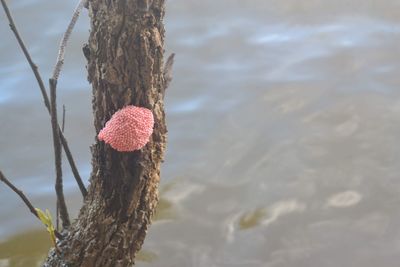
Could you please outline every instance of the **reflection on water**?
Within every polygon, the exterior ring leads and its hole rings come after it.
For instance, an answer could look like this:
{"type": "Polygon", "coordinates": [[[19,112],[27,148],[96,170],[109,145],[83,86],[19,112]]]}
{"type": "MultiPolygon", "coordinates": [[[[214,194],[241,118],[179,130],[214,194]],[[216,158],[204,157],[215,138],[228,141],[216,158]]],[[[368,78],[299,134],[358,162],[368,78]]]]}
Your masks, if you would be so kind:
{"type": "Polygon", "coordinates": [[[43,231],[32,231],[20,233],[4,243],[0,243],[0,266],[3,267],[31,267],[40,266],[40,264],[45,258],[50,247],[49,237],[46,231],[42,230],[43,231]]]}
{"type": "MultiPolygon", "coordinates": [[[[161,199],[155,221],[150,230],[137,266],[192,267],[212,266],[281,267],[339,266],[372,267],[380,266],[397,267],[400,253],[400,215],[398,208],[400,201],[400,151],[397,144],[400,133],[400,50],[400,2],[396,0],[375,1],[353,0],[328,1],[324,0],[302,1],[289,0],[253,1],[225,0],[213,1],[169,0],[166,20],[167,32],[167,51],[176,52],[175,77],[166,97],[166,107],[169,130],[168,150],[162,172],[161,199]]],[[[42,209],[54,207],[52,154],[50,122],[34,80],[14,41],[3,15],[0,19],[0,32],[4,37],[0,47],[0,169],[33,199],[34,204],[42,209]]],[[[95,135],[92,125],[90,87],[87,83],[81,47],[87,38],[88,20],[84,12],[68,51],[64,72],[59,83],[59,101],[67,106],[66,134],[83,176],[88,178],[90,171],[90,147],[95,135]]],[[[49,75],[57,54],[57,44],[75,3],[64,1],[15,0],[10,2],[17,22],[34,58],[45,75],[49,75]]],[[[15,195],[6,188],[0,187],[0,212],[0,239],[5,240],[12,235],[37,226],[38,222],[30,216],[15,195]]],[[[23,234],[0,246],[0,267],[26,262],[25,266],[32,266],[43,257],[48,245],[47,236],[43,236],[43,248],[29,246],[30,234],[23,234]],[[15,253],[20,243],[27,251],[15,253]]],[[[81,203],[73,178],[65,164],[67,198],[75,214],[81,203]]]]}
{"type": "MultiPolygon", "coordinates": [[[[255,210],[251,212],[246,213],[246,214],[241,216],[239,221],[238,223],[239,227],[241,230],[250,229],[257,226],[261,224],[261,222],[262,218],[266,216],[266,211],[263,209],[258,208],[258,209],[255,210]]],[[[231,228],[233,228],[232,225],[231,228]]],[[[230,231],[233,232],[233,230],[230,231]]],[[[230,238],[231,240],[233,239],[231,238],[230,238]]]]}
{"type": "MultiPolygon", "coordinates": [[[[39,267],[43,262],[51,246],[50,245],[49,237],[46,231],[29,231],[17,235],[3,243],[0,243],[0,267],[39,267]]],[[[144,249],[138,253],[136,260],[137,262],[150,263],[156,261],[159,257],[154,253],[144,249]]]]}
{"type": "Polygon", "coordinates": [[[350,206],[355,205],[360,202],[361,198],[362,198],[360,194],[358,192],[350,191],[344,191],[346,192],[339,193],[332,196],[328,201],[328,205],[332,207],[346,207],[350,206]]]}
{"type": "MultiPolygon", "coordinates": [[[[51,246],[51,242],[48,233],[44,230],[34,230],[20,233],[3,242],[0,242],[0,267],[29,267],[40,266],[46,256],[48,251],[51,246]]],[[[164,193],[168,191],[173,183],[167,185],[160,190],[161,198],[160,198],[156,213],[153,219],[153,223],[156,224],[177,219],[176,218],[176,213],[174,210],[174,205],[168,200],[163,197],[164,193]]],[[[157,261],[159,258],[155,252],[144,249],[138,253],[136,260],[139,262],[149,263],[157,261]]]]}

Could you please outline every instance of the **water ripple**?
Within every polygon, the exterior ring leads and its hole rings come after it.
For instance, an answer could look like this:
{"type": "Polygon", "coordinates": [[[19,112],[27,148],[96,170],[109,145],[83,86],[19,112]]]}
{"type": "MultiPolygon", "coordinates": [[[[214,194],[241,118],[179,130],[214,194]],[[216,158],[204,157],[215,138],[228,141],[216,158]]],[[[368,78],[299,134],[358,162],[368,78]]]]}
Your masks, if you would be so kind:
{"type": "Polygon", "coordinates": [[[355,191],[343,191],[345,192],[338,193],[330,197],[327,202],[327,205],[331,207],[341,208],[353,206],[357,204],[361,201],[362,197],[363,196],[359,193],[355,191]]]}

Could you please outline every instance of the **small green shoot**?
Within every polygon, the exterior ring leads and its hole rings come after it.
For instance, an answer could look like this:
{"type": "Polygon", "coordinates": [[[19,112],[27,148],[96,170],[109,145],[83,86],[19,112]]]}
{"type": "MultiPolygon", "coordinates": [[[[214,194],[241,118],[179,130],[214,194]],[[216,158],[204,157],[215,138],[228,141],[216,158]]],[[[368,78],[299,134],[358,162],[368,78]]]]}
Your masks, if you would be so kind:
{"type": "Polygon", "coordinates": [[[55,230],[54,226],[52,222],[52,218],[50,213],[48,209],[46,209],[46,213],[41,210],[42,209],[36,208],[35,209],[40,220],[46,227],[47,230],[50,236],[50,238],[54,247],[57,249],[56,241],[55,230]]]}

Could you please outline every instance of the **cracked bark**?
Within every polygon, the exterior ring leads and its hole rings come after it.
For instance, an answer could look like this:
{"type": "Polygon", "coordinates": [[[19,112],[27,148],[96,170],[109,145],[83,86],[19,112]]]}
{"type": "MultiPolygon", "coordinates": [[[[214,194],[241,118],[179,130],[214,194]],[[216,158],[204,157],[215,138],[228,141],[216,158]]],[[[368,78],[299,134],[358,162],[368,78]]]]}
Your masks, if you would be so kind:
{"type": "Polygon", "coordinates": [[[70,227],[63,240],[59,242],[60,254],[56,254],[54,250],[50,251],[44,266],[82,266],[86,267],[129,266],[133,265],[136,253],[142,245],[158,200],[158,187],[160,176],[160,165],[163,159],[166,142],[166,127],[165,123],[163,97],[166,81],[163,74],[164,34],[163,18],[164,14],[164,0],[89,0],[88,5],[91,22],[91,30],[88,44],[84,48],[85,56],[88,60],[88,79],[93,89],[93,110],[96,133],[100,131],[105,124],[117,110],[127,105],[146,107],[153,111],[155,121],[154,130],[149,143],[141,150],[122,154],[96,139],[96,143],[91,147],[93,167],[88,194],[77,219],[70,227]]]}

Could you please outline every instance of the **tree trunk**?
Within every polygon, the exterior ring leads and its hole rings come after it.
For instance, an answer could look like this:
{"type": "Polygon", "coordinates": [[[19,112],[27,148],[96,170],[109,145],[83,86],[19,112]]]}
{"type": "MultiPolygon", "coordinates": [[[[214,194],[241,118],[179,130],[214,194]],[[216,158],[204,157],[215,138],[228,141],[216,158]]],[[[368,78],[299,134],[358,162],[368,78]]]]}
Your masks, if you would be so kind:
{"type": "Polygon", "coordinates": [[[166,131],[163,99],[165,80],[163,75],[164,31],[163,21],[164,11],[164,0],[89,0],[88,7],[91,20],[91,30],[88,44],[84,50],[87,60],[88,78],[93,88],[93,110],[96,133],[100,131],[115,112],[126,105],[145,107],[153,111],[155,123],[153,133],[148,144],[140,150],[132,152],[118,152],[106,144],[97,140],[92,147],[92,171],[88,195],[77,219],[68,230],[63,241],[58,243],[61,253],[57,254],[53,248],[43,266],[82,266],[86,267],[129,266],[133,265],[136,252],[141,248],[158,200],[158,187],[160,176],[160,165],[163,159],[166,141],[166,131]]]}

